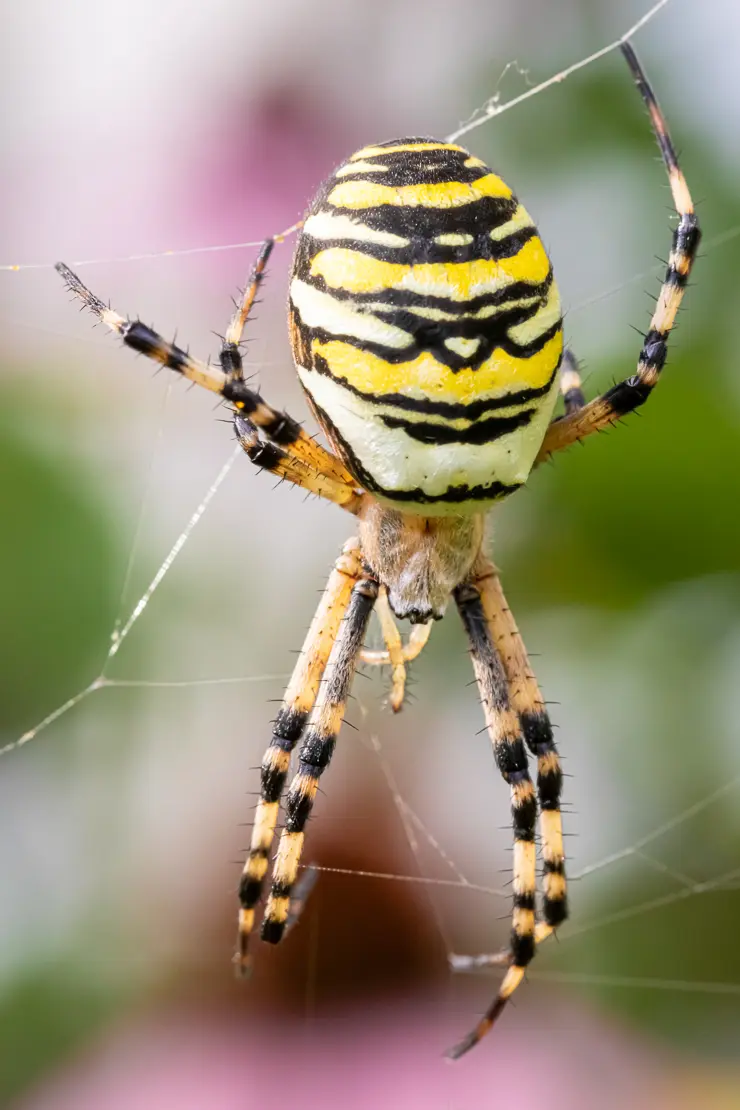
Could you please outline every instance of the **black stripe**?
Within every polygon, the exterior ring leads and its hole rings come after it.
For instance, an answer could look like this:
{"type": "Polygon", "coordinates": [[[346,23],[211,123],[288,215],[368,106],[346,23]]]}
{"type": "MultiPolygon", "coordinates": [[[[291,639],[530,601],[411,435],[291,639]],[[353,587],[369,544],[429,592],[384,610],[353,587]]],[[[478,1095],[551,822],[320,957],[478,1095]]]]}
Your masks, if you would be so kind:
{"type": "Polygon", "coordinates": [[[291,752],[300,738],[308,718],[308,713],[289,707],[282,706],[275,720],[272,739],[261,768],[261,799],[268,803],[278,802],[281,798],[287,776],[287,770],[282,770],[272,765],[269,761],[270,753],[276,749],[282,752],[291,752]]]}
{"type": "Polygon", "coordinates": [[[221,368],[228,377],[237,377],[241,375],[243,369],[243,365],[240,351],[238,345],[234,343],[224,341],[219,355],[219,359],[221,368]]]}
{"type": "MultiPolygon", "coordinates": [[[[327,196],[340,182],[331,178],[318,195],[311,207],[311,214],[326,212],[358,221],[375,230],[398,235],[411,240],[423,239],[427,240],[441,234],[454,233],[467,233],[477,235],[483,230],[490,231],[508,222],[513,216],[518,206],[518,200],[514,197],[481,197],[469,203],[445,208],[435,208],[418,205],[379,205],[363,208],[352,208],[326,203],[327,196]]],[[[304,240],[303,235],[298,240],[297,251],[301,250],[304,240]]],[[[374,184],[383,184],[380,174],[374,184]]]]}
{"type": "Polygon", "coordinates": [[[308,713],[289,706],[281,706],[276,718],[273,731],[273,746],[277,746],[283,751],[292,751],[304,728],[308,717],[308,713]]]}
{"type": "Polygon", "coordinates": [[[550,391],[553,386],[559,369],[560,363],[555,366],[550,377],[544,385],[511,392],[495,398],[477,400],[467,403],[459,403],[436,401],[428,397],[414,398],[399,393],[369,394],[362,391],[343,378],[332,374],[325,358],[315,354],[310,368],[318,373],[328,376],[348,390],[366,401],[379,405],[387,405],[427,415],[437,415],[451,419],[464,419],[475,420],[486,412],[515,407],[544,396],[550,391]]]}
{"type": "MultiPolygon", "coordinates": [[[[533,842],[535,838],[535,826],[537,814],[537,805],[533,787],[531,796],[521,803],[512,803],[513,832],[515,840],[533,842]]],[[[526,781],[530,781],[528,772],[524,772],[522,777],[526,777],[526,781]]]]}
{"type": "MultiPolygon", "coordinates": [[[[369,293],[358,293],[339,288],[328,287],[323,277],[312,277],[309,272],[310,258],[307,266],[302,270],[296,267],[293,276],[340,301],[349,301],[358,306],[381,304],[390,308],[416,307],[440,309],[445,312],[464,317],[485,307],[502,307],[513,301],[525,298],[538,298],[544,302],[553,280],[552,269],[541,282],[516,281],[497,291],[483,294],[464,300],[460,300],[402,289],[388,288],[369,293]]],[[[487,318],[482,318],[477,322],[483,325],[487,318]]]]}
{"type": "Polygon", "coordinates": [[[535,910],[535,896],[534,891],[530,893],[515,893],[513,897],[513,904],[515,908],[526,910],[535,910]]]}
{"type": "Polygon", "coordinates": [[[311,340],[315,339],[322,343],[339,342],[376,356],[386,362],[395,365],[411,362],[426,351],[433,356],[436,362],[455,373],[465,369],[477,370],[489,360],[494,351],[501,350],[512,358],[527,359],[539,353],[560,332],[562,325],[561,318],[527,343],[518,343],[511,339],[508,329],[535,317],[543,305],[537,304],[527,309],[518,309],[489,320],[462,322],[436,322],[426,321],[409,313],[398,314],[396,318],[414,328],[413,341],[401,348],[338,332],[331,332],[319,327],[309,328],[305,326],[296,308],[296,321],[301,332],[304,349],[311,351],[311,340]],[[449,348],[445,341],[449,338],[473,338],[463,333],[476,331],[479,342],[475,352],[466,357],[449,348]]]}
{"type": "Polygon", "coordinates": [[[608,405],[616,417],[622,417],[633,411],[646,402],[655,386],[643,382],[637,375],[617,384],[605,393],[603,397],[604,403],[608,405]]]}
{"type": "Polygon", "coordinates": [[[264,882],[264,879],[255,879],[243,874],[240,880],[238,891],[238,896],[240,904],[246,909],[250,909],[254,908],[260,899],[264,882]]]}
{"type": "Polygon", "coordinates": [[[261,771],[261,799],[267,803],[279,802],[284,788],[287,776],[287,771],[276,767],[263,764],[261,771]]]}
{"type": "Polygon", "coordinates": [[[231,402],[247,415],[251,414],[262,402],[260,395],[249,388],[242,379],[237,378],[226,382],[221,392],[224,399],[231,402]]]}
{"type": "Polygon", "coordinates": [[[281,940],[286,927],[286,923],[282,921],[271,921],[266,918],[262,921],[261,930],[261,939],[267,943],[276,944],[281,940]]]}
{"type": "Polygon", "coordinates": [[[410,437],[420,442],[430,444],[440,444],[463,443],[478,445],[490,443],[530,423],[538,410],[534,408],[520,411],[514,415],[494,417],[474,423],[463,429],[459,429],[449,424],[410,421],[396,416],[381,414],[380,418],[387,427],[402,430],[410,437]]]}
{"type": "Polygon", "coordinates": [[[681,273],[673,266],[669,266],[665,275],[663,285],[682,289],[686,287],[689,275],[688,273],[681,273]]]}
{"type": "Polygon", "coordinates": [[[526,743],[532,753],[537,756],[544,755],[556,750],[554,742],[551,723],[546,712],[542,710],[521,713],[520,720],[526,743]]]}
{"type": "Polygon", "coordinates": [[[429,151],[416,153],[402,152],[387,155],[383,158],[372,156],[366,160],[371,164],[386,165],[385,171],[374,173],[358,167],[355,173],[346,172],[349,163],[342,167],[345,172],[333,179],[336,186],[348,181],[365,181],[395,187],[423,184],[471,184],[492,171],[484,166],[464,167],[465,156],[453,151],[429,151]]]}
{"type": "Polygon", "coordinates": [[[511,959],[513,964],[518,967],[526,967],[531,961],[534,955],[535,949],[534,937],[531,935],[520,935],[517,931],[513,929],[511,935],[511,959]]]}
{"type": "Polygon", "coordinates": [[[362,464],[347,442],[326,414],[309,394],[312,408],[331,441],[332,440],[351,474],[364,489],[395,502],[418,504],[462,504],[468,502],[484,502],[498,500],[509,495],[519,489],[525,483],[516,483],[509,485],[497,480],[485,485],[470,486],[465,484],[448,487],[442,494],[428,494],[420,488],[395,490],[386,488],[379,484],[362,464]]]}
{"type": "Polygon", "coordinates": [[[293,443],[299,438],[301,431],[301,425],[286,413],[276,413],[273,419],[260,426],[262,433],[279,445],[288,446],[293,443]]]}
{"type": "Polygon", "coordinates": [[[520,229],[501,239],[493,240],[486,229],[473,233],[473,241],[467,244],[451,245],[442,245],[435,242],[434,238],[416,237],[403,246],[392,246],[360,239],[314,237],[308,231],[303,234],[315,245],[311,249],[312,255],[324,250],[340,248],[359,252],[379,261],[408,266],[433,263],[469,263],[476,260],[493,261],[502,260],[515,256],[527,242],[538,234],[534,225],[520,229]]]}
{"type": "Polygon", "coordinates": [[[278,467],[285,457],[285,453],[278,447],[271,443],[260,441],[254,445],[245,448],[247,455],[254,464],[264,469],[270,470],[274,470],[278,467]]]}
{"type": "Polygon", "coordinates": [[[554,899],[545,896],[543,899],[543,915],[546,923],[551,927],[555,928],[562,924],[568,917],[568,906],[566,897],[554,899]]]}
{"type": "MultiPolygon", "coordinates": [[[[527,756],[522,738],[518,736],[513,738],[494,739],[494,754],[499,771],[507,782],[520,782],[529,779],[527,756]]],[[[464,606],[460,604],[460,609],[468,634],[472,638],[470,628],[474,621],[472,617],[466,618],[466,611],[464,606]]],[[[525,807],[512,805],[512,814],[516,827],[519,813],[525,810],[525,807]]],[[[526,809],[524,816],[530,811],[526,809]]],[[[508,708],[508,694],[506,705],[508,708]]]]}
{"type": "Polygon", "coordinates": [[[152,329],[137,319],[125,325],[121,333],[124,343],[140,353],[159,361],[167,368],[183,373],[190,363],[186,353],[175,345],[167,342],[152,329]]]}
{"type": "Polygon", "coordinates": [[[698,220],[694,213],[685,213],[680,216],[680,222],[674,233],[673,240],[673,250],[692,259],[696,252],[701,236],[698,220]]]}

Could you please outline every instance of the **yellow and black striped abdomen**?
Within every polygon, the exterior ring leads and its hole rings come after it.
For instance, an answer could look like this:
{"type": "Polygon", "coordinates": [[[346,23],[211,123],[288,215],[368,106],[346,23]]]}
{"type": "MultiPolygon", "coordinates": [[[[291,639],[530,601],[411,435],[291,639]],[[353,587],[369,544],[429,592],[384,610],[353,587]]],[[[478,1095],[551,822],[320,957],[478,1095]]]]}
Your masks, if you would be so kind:
{"type": "Polygon", "coordinates": [[[297,246],[290,289],[291,337],[298,374],[325,431],[361,485],[381,498],[411,512],[430,514],[478,511],[524,483],[543,438],[555,402],[562,349],[561,309],[550,263],[531,218],[502,180],[460,146],[424,139],[406,139],[368,147],[354,154],[323,186],[309,210],[297,246]]]}

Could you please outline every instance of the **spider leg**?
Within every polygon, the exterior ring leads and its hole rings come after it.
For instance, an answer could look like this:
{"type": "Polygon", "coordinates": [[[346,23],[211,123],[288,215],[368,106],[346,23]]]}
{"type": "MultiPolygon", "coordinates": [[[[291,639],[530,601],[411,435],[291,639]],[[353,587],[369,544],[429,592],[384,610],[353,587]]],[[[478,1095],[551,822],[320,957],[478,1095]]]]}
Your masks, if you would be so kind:
{"type": "MultiPolygon", "coordinates": [[[[407,641],[402,647],[402,655],[404,663],[415,660],[426,645],[430,636],[434,622],[430,621],[425,624],[419,624],[413,625],[407,641]]],[[[388,650],[374,650],[363,648],[360,655],[361,662],[372,665],[392,665],[392,660],[388,650]]]]}
{"type": "Polygon", "coordinates": [[[586,400],[583,391],[578,361],[570,348],[565,348],[562,360],[560,382],[560,391],[563,397],[566,416],[578,411],[585,406],[586,400]]]}
{"type": "MultiPolygon", "coordinates": [[[[475,581],[480,591],[485,616],[506,673],[511,704],[518,714],[526,744],[539,763],[537,780],[544,873],[542,911],[543,920],[535,924],[535,945],[548,938],[567,917],[567,896],[560,801],[562,785],[562,772],[549,718],[520,633],[505,598],[498,573],[491,563],[480,565],[475,581]]],[[[451,955],[450,964],[454,971],[466,972],[509,964],[511,957],[509,949],[497,953],[472,956],[451,955]]]]}
{"type": "Polygon", "coordinates": [[[518,716],[511,704],[506,673],[492,636],[480,589],[476,583],[457,587],[454,595],[469,639],[471,657],[498,768],[510,788],[514,838],[513,879],[514,902],[509,965],[496,997],[482,1018],[471,1032],[447,1053],[456,1060],[480,1041],[493,1025],[524,976],[526,967],[534,955],[536,866],[535,826],[537,814],[535,791],[529,772],[526,751],[518,716]]]}
{"type": "Polygon", "coordinates": [[[239,889],[240,907],[236,963],[241,972],[249,971],[248,948],[256,907],[260,899],[277,821],[280,802],[288,775],[291,753],[302,734],[317,697],[325,667],[348,607],[353,589],[361,575],[360,551],[358,541],[353,539],[347,542],[331,573],[274,723],[272,738],[263,758],[261,774],[261,796],[256,809],[249,853],[244,868],[239,889]]]}
{"type": "Polygon", "coordinates": [[[119,334],[126,345],[166,367],[179,373],[188,380],[220,396],[230,404],[269,440],[312,469],[335,480],[354,487],[355,481],[341,462],[312,438],[292,417],[271,407],[258,392],[249,388],[243,379],[238,340],[256,295],[272,245],[271,239],[269,250],[263,246],[239,307],[229,326],[221,352],[221,366],[217,367],[196,358],[173,342],[168,341],[139,320],[127,319],[100,300],[64,263],[57,263],[56,268],[71,291],[109,328],[119,334]]]}
{"type": "Polygon", "coordinates": [[[312,865],[307,865],[293,887],[291,895],[288,914],[285,925],[284,938],[299,921],[304,911],[306,904],[318,878],[318,872],[312,865]]]}
{"type": "Polygon", "coordinates": [[[406,678],[406,669],[403,654],[403,642],[389,605],[385,588],[381,587],[376,604],[375,610],[379,620],[391,668],[391,685],[390,704],[393,712],[399,712],[402,707],[405,694],[406,678]]]}
{"type": "Polygon", "coordinates": [[[223,339],[219,357],[220,364],[225,374],[231,379],[243,379],[243,365],[240,348],[243,332],[255,303],[257,294],[266,274],[267,263],[277,240],[274,236],[263,241],[252,268],[240,301],[236,306],[223,339]]]}
{"type": "MultiPolygon", "coordinates": [[[[537,761],[537,787],[544,876],[542,903],[542,920],[537,923],[535,930],[535,944],[545,939],[566,919],[568,913],[562,826],[560,803],[563,775],[549,717],[521,635],[507,603],[496,568],[487,560],[478,567],[475,584],[480,591],[483,611],[506,675],[511,706],[518,714],[523,735],[528,748],[537,761]]],[[[454,957],[451,962],[455,970],[463,971],[508,962],[509,954],[505,952],[490,956],[454,957]]]]}
{"type": "MultiPolygon", "coordinates": [[[[237,304],[224,336],[219,356],[220,366],[230,383],[244,382],[243,366],[240,348],[243,332],[266,274],[267,264],[275,244],[282,236],[267,238],[262,244],[247,281],[240,300],[237,304]]],[[[282,424],[273,425],[270,433],[261,428],[268,437],[322,473],[346,484],[354,484],[354,479],[341,461],[306,434],[298,424],[286,414],[277,414],[282,420],[282,424]]],[[[259,422],[250,416],[252,423],[259,427],[259,422]]],[[[250,414],[243,408],[245,415],[250,414]]]]}
{"type": "Polygon", "coordinates": [[[297,458],[289,451],[275,443],[261,439],[257,428],[237,411],[234,415],[234,425],[237,438],[248,457],[257,467],[268,471],[322,498],[330,501],[355,515],[359,512],[365,496],[357,491],[354,484],[348,484],[327,474],[301,459],[297,458]]]}
{"type": "Polygon", "coordinates": [[[339,631],[334,641],[298,756],[299,764],[287,795],[285,824],[281,834],[273,870],[271,892],[266,905],[261,934],[263,940],[275,944],[283,938],[290,913],[291,898],[294,892],[305,836],[305,827],[311,813],[320,777],[330,762],[342,722],[355,668],[371,612],[378,594],[378,582],[364,574],[355,581],[339,631]]]}
{"type": "Polygon", "coordinates": [[[404,644],[387,600],[386,592],[381,588],[376,606],[386,647],[382,650],[361,649],[360,660],[363,664],[370,665],[390,666],[392,684],[390,702],[393,712],[399,712],[402,707],[405,694],[406,678],[406,664],[418,656],[426,644],[432,629],[433,623],[413,625],[408,641],[404,644]]]}
{"type": "Polygon", "coordinates": [[[621,48],[648,111],[668,175],[673,200],[679,222],[674,234],[666,273],[639,357],[636,373],[585,405],[554,421],[549,427],[537,458],[537,462],[585,437],[610,425],[642,405],[647,400],[658,381],[666,360],[668,339],[676,319],[700,240],[700,229],[687,184],[679,166],[666,122],[644,72],[630,44],[626,41],[621,43],[621,48]]]}

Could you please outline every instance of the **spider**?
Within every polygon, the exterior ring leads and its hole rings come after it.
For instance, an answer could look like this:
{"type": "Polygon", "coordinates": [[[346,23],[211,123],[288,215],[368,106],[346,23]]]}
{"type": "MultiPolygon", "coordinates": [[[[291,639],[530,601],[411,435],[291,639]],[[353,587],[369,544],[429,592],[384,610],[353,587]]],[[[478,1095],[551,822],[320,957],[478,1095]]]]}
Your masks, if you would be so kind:
{"type": "Polygon", "coordinates": [[[701,236],[689,192],[655,96],[628,40],[619,44],[650,116],[668,176],[678,221],[665,277],[638,360],[636,373],[587,403],[582,392],[577,361],[564,346],[560,302],[551,264],[528,213],[499,176],[458,144],[425,138],[400,139],[366,147],[351,156],[322,186],[300,225],[290,284],[289,328],[294,360],[311,409],[335,451],[325,450],[289,414],[275,410],[244,380],[239,344],[277,236],[265,240],[222,343],[219,367],[201,362],[139,321],[122,317],[91,293],[63,263],[56,266],[72,292],[129,346],[215,393],[231,406],[237,439],[253,463],[341,507],[358,520],[357,537],[349,540],[335,563],[278,713],[261,769],[261,794],[239,892],[237,967],[245,973],[250,967],[249,945],[294,750],[300,742],[261,927],[262,940],[278,944],[292,923],[304,893],[299,875],[305,832],[321,776],[330,763],[358,660],[392,666],[392,709],[402,708],[406,664],[418,655],[451,599],[461,614],[497,767],[509,787],[513,825],[513,916],[509,949],[502,955],[470,960],[507,965],[497,996],[474,1029],[447,1054],[457,1059],[485,1036],[522,980],[536,949],[568,916],[560,803],[562,772],[546,708],[495,567],[483,550],[484,519],[490,507],[522,486],[535,464],[634,411],[648,399],[666,362],[667,344],[701,236]],[[367,652],[362,642],[374,606],[379,616],[386,649],[367,652]],[[544,868],[539,920],[535,914],[537,812],[544,868]],[[411,621],[410,638],[404,644],[394,618],[411,621]],[[565,415],[551,418],[559,391],[564,399],[565,415]],[[529,775],[527,749],[537,763],[536,785],[529,775]]]}

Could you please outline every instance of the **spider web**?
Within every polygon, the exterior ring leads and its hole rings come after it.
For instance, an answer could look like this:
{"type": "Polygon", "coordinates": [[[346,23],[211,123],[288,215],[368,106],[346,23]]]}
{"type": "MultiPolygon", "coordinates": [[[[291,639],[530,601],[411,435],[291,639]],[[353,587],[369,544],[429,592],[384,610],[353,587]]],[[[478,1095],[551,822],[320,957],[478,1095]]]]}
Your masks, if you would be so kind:
{"type": "MultiPolygon", "coordinates": [[[[147,611],[150,602],[213,503],[241,453],[241,448],[232,449],[203,490],[196,506],[133,607],[124,606],[139,547],[142,522],[155,463],[155,445],[123,581],[118,610],[98,675],[89,683],[0,750],[3,756],[29,743],[86,700],[106,688],[183,688],[265,682],[285,677],[270,673],[163,681],[110,677],[108,668],[147,611]]],[[[707,792],[644,835],[570,874],[571,883],[581,882],[629,860],[663,875],[674,884],[670,891],[605,914],[570,922],[558,932],[562,944],[604,928],[711,893],[740,888],[740,865],[702,882],[673,868],[660,857],[661,842],[670,833],[710,810],[717,801],[740,794],[740,773],[707,792]]],[[[426,887],[437,926],[450,955],[455,944],[434,894],[445,887],[474,894],[492,901],[511,898],[508,889],[477,883],[467,875],[413,807],[400,786],[379,735],[364,729],[360,735],[376,758],[416,866],[415,874],[369,871],[312,864],[317,871],[345,875],[349,881],[366,878],[426,887]],[[430,877],[424,853],[426,847],[436,855],[447,875],[430,877]]],[[[740,983],[538,970],[533,969],[530,977],[553,982],[613,986],[631,989],[740,995],[740,983]]],[[[447,137],[452,142],[527,100],[566,80],[571,75],[616,50],[621,38],[569,66],[510,100],[502,101],[499,91],[447,137]]],[[[260,245],[258,240],[133,254],[115,258],[91,258],[73,261],[74,268],[106,263],[126,263],[248,249],[260,245]]],[[[609,298],[650,275],[662,273],[663,263],[659,263],[570,307],[571,315],[609,298]]],[[[704,253],[717,249],[740,237],[740,224],[704,241],[704,253]]],[[[624,38],[633,36],[670,2],[661,0],[625,32],[624,38]]],[[[52,268],[52,262],[2,264],[0,271],[17,272],[52,268]]],[[[526,72],[513,62],[510,67],[526,78],[526,72]]],[[[367,716],[367,707],[358,695],[361,714],[367,716]]]]}

